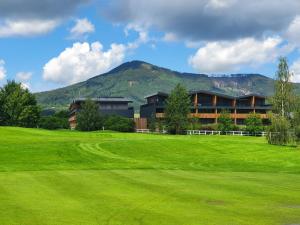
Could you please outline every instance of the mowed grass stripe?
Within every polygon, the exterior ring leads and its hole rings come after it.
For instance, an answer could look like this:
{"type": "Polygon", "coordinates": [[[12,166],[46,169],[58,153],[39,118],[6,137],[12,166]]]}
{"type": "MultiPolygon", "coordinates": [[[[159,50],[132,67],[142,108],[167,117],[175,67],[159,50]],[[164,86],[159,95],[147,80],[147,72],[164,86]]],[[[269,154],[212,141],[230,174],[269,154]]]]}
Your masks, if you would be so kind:
{"type": "Polygon", "coordinates": [[[113,224],[170,224],[239,225],[285,225],[300,224],[300,152],[298,148],[267,145],[265,138],[216,136],[179,136],[136,134],[123,134],[111,132],[98,132],[86,133],[66,131],[47,131],[35,129],[7,128],[0,128],[0,209],[0,225],[53,225],[72,224],[76,225],[113,224]]]}
{"type": "Polygon", "coordinates": [[[136,220],[141,219],[144,224],[171,224],[176,223],[183,224],[187,221],[192,224],[292,224],[300,220],[300,197],[296,194],[299,187],[299,175],[278,175],[247,173],[219,173],[184,171],[160,171],[123,170],[119,171],[82,171],[42,172],[15,172],[15,181],[9,173],[0,173],[1,189],[6,182],[5,193],[1,192],[0,198],[5,205],[1,204],[0,218],[10,218],[9,223],[2,220],[0,224],[56,224],[64,224],[68,222],[74,224],[104,224],[109,220],[111,224],[139,224],[136,220]],[[269,185],[261,185],[259,179],[275,180],[286,183],[290,192],[286,193],[286,188],[269,185]],[[15,212],[18,216],[11,219],[15,212]],[[9,204],[16,201],[17,205],[9,204]],[[258,180],[250,178],[256,176],[258,180]],[[33,223],[26,223],[27,219],[33,223]],[[298,180],[297,184],[292,180],[298,180]]]}

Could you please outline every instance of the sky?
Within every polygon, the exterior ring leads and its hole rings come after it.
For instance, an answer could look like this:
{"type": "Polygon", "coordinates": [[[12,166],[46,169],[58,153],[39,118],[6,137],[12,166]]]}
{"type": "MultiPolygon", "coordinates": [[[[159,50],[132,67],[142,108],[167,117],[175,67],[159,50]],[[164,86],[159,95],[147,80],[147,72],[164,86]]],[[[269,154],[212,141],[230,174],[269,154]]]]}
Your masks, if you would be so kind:
{"type": "Polygon", "coordinates": [[[291,81],[300,82],[300,0],[150,0],[6,0],[0,0],[0,87],[5,84],[7,80],[15,80],[22,83],[24,87],[36,92],[49,90],[65,86],[86,80],[97,75],[102,74],[127,61],[140,60],[181,72],[203,73],[212,75],[221,74],[250,73],[258,73],[271,77],[275,76],[279,56],[287,57],[293,77],[291,81]]]}

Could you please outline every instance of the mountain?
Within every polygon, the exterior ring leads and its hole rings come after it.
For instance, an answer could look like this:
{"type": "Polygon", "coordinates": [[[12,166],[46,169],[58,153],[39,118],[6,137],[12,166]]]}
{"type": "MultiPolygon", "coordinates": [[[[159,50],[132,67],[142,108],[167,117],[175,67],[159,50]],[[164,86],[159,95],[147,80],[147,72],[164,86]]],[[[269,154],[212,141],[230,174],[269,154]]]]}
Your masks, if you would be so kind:
{"type": "MultiPolygon", "coordinates": [[[[233,95],[238,95],[254,93],[266,95],[272,95],[274,84],[274,80],[268,77],[258,74],[238,74],[218,76],[213,77],[203,74],[181,73],[140,61],[132,61],[121,65],[107,73],[96,76],[86,81],[62,88],[46,92],[36,93],[38,103],[44,108],[66,108],[74,98],[81,97],[117,96],[123,96],[132,99],[136,110],[139,110],[139,105],[145,102],[144,96],[154,93],[158,91],[169,92],[173,89],[176,84],[181,83],[189,90],[208,90],[233,95]]],[[[298,84],[295,86],[300,94],[300,88],[298,84]]]]}

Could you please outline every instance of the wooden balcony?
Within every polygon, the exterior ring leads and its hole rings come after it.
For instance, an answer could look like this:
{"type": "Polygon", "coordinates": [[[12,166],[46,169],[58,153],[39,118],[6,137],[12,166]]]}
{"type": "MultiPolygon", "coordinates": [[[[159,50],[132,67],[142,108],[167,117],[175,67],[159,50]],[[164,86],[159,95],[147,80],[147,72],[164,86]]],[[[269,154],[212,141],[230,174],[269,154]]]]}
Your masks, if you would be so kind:
{"type": "MultiPolygon", "coordinates": [[[[219,118],[221,114],[209,113],[191,113],[190,116],[192,118],[210,119],[214,119],[219,118]]],[[[232,113],[230,115],[232,119],[245,119],[251,114],[236,114],[232,113]]],[[[268,115],[266,114],[261,114],[257,113],[257,115],[259,115],[261,119],[267,119],[268,117],[268,115]]],[[[164,118],[164,113],[156,113],[156,118],[164,118]]]]}

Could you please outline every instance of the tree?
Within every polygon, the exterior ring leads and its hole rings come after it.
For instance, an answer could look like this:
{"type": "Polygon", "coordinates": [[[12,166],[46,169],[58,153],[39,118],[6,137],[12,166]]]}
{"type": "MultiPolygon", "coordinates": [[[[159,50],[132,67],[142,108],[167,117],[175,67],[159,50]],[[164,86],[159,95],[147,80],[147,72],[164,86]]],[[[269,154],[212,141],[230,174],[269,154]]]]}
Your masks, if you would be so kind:
{"type": "Polygon", "coordinates": [[[218,129],[223,132],[230,131],[233,127],[233,122],[230,116],[230,113],[227,111],[226,110],[222,110],[222,111],[218,119],[218,129]]]}
{"type": "Polygon", "coordinates": [[[69,116],[69,112],[66,110],[62,110],[58,112],[55,112],[51,115],[42,116],[39,121],[39,127],[45,129],[53,130],[62,129],[69,129],[70,127],[68,120],[69,116]]]}
{"type": "Polygon", "coordinates": [[[293,90],[293,84],[290,82],[292,74],[289,71],[289,67],[287,61],[287,59],[283,57],[282,56],[279,60],[278,71],[277,69],[276,75],[275,90],[273,98],[271,99],[273,110],[274,113],[286,118],[289,119],[291,118],[291,113],[293,110],[295,102],[295,96],[293,90]]]}
{"type": "Polygon", "coordinates": [[[252,134],[254,134],[258,132],[261,132],[263,130],[263,126],[262,121],[259,115],[258,115],[254,113],[250,113],[248,117],[247,117],[245,121],[246,127],[246,131],[247,131],[252,134]]]}
{"type": "Polygon", "coordinates": [[[156,119],[154,114],[152,114],[148,121],[148,128],[151,132],[155,132],[156,131],[157,123],[156,119]]]}
{"type": "Polygon", "coordinates": [[[168,130],[172,133],[178,134],[184,129],[185,129],[188,124],[188,116],[190,112],[191,101],[187,91],[186,90],[182,85],[178,84],[172,91],[170,95],[167,100],[165,113],[166,123],[168,130]]]}
{"type": "Polygon", "coordinates": [[[135,127],[135,125],[134,120],[124,117],[116,115],[111,115],[113,116],[106,116],[104,119],[104,126],[106,130],[109,130],[123,132],[133,132],[135,127]]]}
{"type": "Polygon", "coordinates": [[[67,119],[54,116],[45,116],[47,117],[42,117],[39,122],[39,127],[45,129],[51,130],[64,129],[68,129],[70,127],[67,119]]]}
{"type": "Polygon", "coordinates": [[[38,106],[37,107],[37,102],[34,95],[30,93],[28,89],[24,89],[21,84],[14,81],[9,81],[4,87],[0,89],[0,125],[9,126],[33,127],[37,126],[40,115],[40,110],[38,106]]]}
{"type": "Polygon", "coordinates": [[[268,133],[267,138],[269,144],[281,145],[285,145],[289,143],[293,143],[294,141],[294,136],[292,131],[291,133],[291,126],[290,122],[286,118],[276,114],[272,114],[271,116],[270,114],[271,120],[271,124],[268,129],[268,133]]]}
{"type": "Polygon", "coordinates": [[[102,128],[103,124],[102,118],[99,111],[99,107],[96,103],[89,99],[82,104],[82,108],[81,109],[77,115],[77,124],[76,129],[80,130],[81,131],[94,131],[99,130],[102,128]]]}
{"type": "MultiPolygon", "coordinates": [[[[297,121],[296,117],[298,116],[296,111],[296,97],[294,94],[293,85],[290,81],[292,76],[289,70],[288,64],[286,58],[282,57],[279,60],[278,69],[276,75],[276,79],[274,96],[271,99],[273,111],[274,114],[270,114],[271,120],[271,125],[268,130],[267,140],[271,144],[281,145],[289,143],[294,141],[294,135],[292,135],[293,131],[291,126],[291,122],[297,121]]],[[[298,127],[297,124],[294,124],[294,129],[298,127]]]]}

